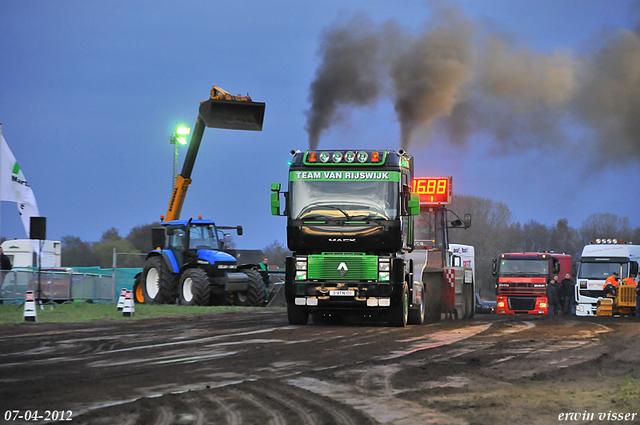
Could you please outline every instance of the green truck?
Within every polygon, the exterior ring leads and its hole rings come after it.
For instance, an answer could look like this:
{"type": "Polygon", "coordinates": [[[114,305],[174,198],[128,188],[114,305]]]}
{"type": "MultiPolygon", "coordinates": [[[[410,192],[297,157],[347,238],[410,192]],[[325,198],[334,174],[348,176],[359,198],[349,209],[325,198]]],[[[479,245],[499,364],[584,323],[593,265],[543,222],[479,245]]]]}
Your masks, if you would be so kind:
{"type": "Polygon", "coordinates": [[[357,312],[369,315],[382,316],[391,326],[404,326],[408,323],[422,323],[424,315],[422,282],[413,279],[413,261],[405,257],[413,248],[413,216],[419,214],[419,197],[411,192],[413,173],[413,157],[402,150],[334,150],[330,151],[291,151],[288,192],[283,193],[286,204],[281,212],[281,184],[272,184],[272,215],[287,215],[287,244],[293,254],[286,259],[285,278],[285,294],[289,323],[297,325],[305,325],[311,313],[314,322],[321,322],[357,312]]]}

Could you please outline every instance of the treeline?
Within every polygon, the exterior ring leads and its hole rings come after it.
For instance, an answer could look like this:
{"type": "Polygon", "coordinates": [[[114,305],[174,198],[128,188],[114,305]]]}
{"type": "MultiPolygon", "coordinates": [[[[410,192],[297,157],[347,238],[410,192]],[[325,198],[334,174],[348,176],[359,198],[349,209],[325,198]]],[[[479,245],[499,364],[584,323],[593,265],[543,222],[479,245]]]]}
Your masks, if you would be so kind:
{"type": "MultiPolygon", "coordinates": [[[[122,237],[117,229],[112,227],[103,233],[101,239],[96,242],[83,241],[77,236],[66,236],[62,238],[62,267],[74,267],[99,266],[103,268],[111,268],[113,264],[113,250],[119,253],[146,253],[152,250],[151,237],[152,228],[160,226],[160,222],[134,227],[126,237],[122,237]]],[[[132,256],[118,258],[118,267],[141,267],[142,262],[140,257],[132,256]]]]}
{"type": "MultiPolygon", "coordinates": [[[[144,260],[144,255],[153,249],[151,242],[152,238],[152,229],[162,224],[158,222],[135,227],[124,237],[120,235],[118,229],[111,228],[104,232],[98,242],[86,242],[75,236],[66,236],[62,238],[62,267],[87,267],[98,266],[104,268],[113,268],[113,252],[115,247],[117,253],[126,254],[140,254],[139,256],[133,255],[126,255],[118,256],[117,267],[142,267],[144,260]]],[[[290,253],[281,243],[275,241],[262,249],[263,253],[268,257],[270,264],[283,268],[286,256],[290,253]]],[[[227,245],[235,249],[235,243],[231,237],[227,241],[227,245]]]]}
{"type": "MultiPolygon", "coordinates": [[[[492,260],[501,253],[510,252],[529,252],[552,251],[571,255],[573,264],[579,260],[582,249],[585,245],[598,238],[613,238],[640,243],[640,227],[635,228],[631,226],[628,218],[619,217],[613,213],[591,214],[578,228],[570,226],[567,219],[559,219],[555,225],[545,225],[533,220],[523,223],[513,221],[513,214],[505,204],[487,199],[471,196],[454,196],[450,210],[462,218],[466,212],[472,214],[472,226],[468,229],[450,229],[449,234],[449,242],[475,246],[476,279],[483,297],[495,297],[494,277],[492,275],[492,260]]],[[[453,214],[449,213],[449,221],[453,220],[453,214]]]]}

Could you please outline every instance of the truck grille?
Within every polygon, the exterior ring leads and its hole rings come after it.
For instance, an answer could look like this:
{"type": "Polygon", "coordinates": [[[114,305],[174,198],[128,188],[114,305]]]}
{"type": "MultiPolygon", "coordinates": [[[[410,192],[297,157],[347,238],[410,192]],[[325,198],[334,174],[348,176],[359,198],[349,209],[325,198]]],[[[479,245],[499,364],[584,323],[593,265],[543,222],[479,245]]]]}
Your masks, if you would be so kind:
{"type": "Polygon", "coordinates": [[[517,311],[518,310],[522,311],[527,310],[525,311],[530,311],[535,309],[536,302],[536,298],[526,297],[520,298],[508,298],[509,309],[513,311],[517,311]]]}
{"type": "Polygon", "coordinates": [[[308,278],[312,280],[378,280],[378,260],[377,256],[361,254],[324,253],[320,255],[309,255],[308,260],[308,278]]]}

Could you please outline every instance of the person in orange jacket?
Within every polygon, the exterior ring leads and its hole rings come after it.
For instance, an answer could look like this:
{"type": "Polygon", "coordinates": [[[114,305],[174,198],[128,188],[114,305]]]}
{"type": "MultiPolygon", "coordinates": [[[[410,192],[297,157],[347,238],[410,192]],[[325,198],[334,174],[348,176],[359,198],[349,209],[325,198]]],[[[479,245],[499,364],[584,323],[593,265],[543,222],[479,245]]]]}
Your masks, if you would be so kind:
{"type": "Polygon", "coordinates": [[[614,272],[612,275],[607,278],[604,285],[603,284],[604,295],[607,296],[607,294],[611,294],[615,297],[617,292],[617,288],[619,284],[618,277],[618,273],[614,272]]]}
{"type": "Polygon", "coordinates": [[[615,272],[605,280],[605,285],[610,284],[613,286],[617,287],[619,285],[618,274],[619,273],[615,272]]]}

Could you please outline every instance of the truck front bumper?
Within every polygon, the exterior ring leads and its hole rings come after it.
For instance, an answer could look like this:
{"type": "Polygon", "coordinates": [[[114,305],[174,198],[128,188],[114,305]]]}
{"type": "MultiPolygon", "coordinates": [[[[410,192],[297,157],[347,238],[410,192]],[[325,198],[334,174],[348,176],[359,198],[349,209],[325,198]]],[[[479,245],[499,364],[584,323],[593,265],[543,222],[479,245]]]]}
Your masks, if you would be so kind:
{"type": "Polygon", "coordinates": [[[306,307],[312,310],[358,310],[387,309],[400,300],[404,283],[356,282],[358,283],[295,281],[297,282],[285,282],[285,296],[288,304],[300,307],[306,307]]]}

